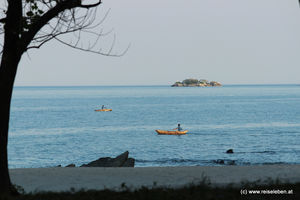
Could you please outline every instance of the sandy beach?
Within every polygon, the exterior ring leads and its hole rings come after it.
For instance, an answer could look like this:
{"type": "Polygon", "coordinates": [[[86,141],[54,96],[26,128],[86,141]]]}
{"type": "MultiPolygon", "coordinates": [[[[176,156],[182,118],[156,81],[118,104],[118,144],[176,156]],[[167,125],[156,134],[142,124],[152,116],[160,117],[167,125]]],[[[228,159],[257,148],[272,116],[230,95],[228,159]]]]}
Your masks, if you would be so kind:
{"type": "Polygon", "coordinates": [[[73,188],[77,190],[82,189],[95,189],[99,190],[107,188],[116,190],[120,189],[122,182],[131,189],[136,189],[144,186],[149,188],[163,186],[177,188],[192,183],[199,183],[204,177],[208,178],[212,186],[221,186],[229,184],[233,184],[238,187],[240,183],[246,181],[250,182],[259,181],[262,183],[271,179],[291,183],[300,182],[300,165],[259,165],[255,166],[201,166],[179,167],[147,167],[125,168],[102,168],[98,167],[92,168],[87,167],[75,168],[64,168],[60,167],[50,168],[36,168],[10,169],[11,178],[13,183],[23,187],[26,192],[45,191],[65,191],[73,188]]]}

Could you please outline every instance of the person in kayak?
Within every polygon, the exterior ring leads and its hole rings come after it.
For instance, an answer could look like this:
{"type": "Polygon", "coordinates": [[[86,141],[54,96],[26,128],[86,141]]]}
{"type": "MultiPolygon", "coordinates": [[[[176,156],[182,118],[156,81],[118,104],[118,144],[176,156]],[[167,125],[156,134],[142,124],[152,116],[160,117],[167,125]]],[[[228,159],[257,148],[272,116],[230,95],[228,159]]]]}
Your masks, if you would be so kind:
{"type": "Polygon", "coordinates": [[[178,124],[178,127],[172,130],[176,130],[181,131],[182,129],[180,126],[180,124],[178,124]]]}

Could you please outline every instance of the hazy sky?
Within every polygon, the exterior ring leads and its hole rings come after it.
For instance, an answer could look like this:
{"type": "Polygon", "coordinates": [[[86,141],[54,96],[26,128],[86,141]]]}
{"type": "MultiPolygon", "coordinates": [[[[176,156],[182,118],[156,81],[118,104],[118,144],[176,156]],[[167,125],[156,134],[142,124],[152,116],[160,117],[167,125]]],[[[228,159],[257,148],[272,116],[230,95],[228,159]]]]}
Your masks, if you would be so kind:
{"type": "MultiPolygon", "coordinates": [[[[102,25],[103,29],[108,31],[113,28],[117,38],[115,51],[121,52],[131,43],[129,51],[122,58],[108,57],[83,52],[66,47],[56,42],[52,42],[37,50],[32,50],[22,58],[17,75],[16,85],[155,85],[167,85],[179,80],[191,78],[215,80],[225,84],[255,84],[300,83],[300,10],[297,0],[158,0],[103,0],[98,16],[99,20],[103,17],[104,13],[111,9],[108,16],[102,25]]],[[[106,44],[111,42],[113,34],[102,39],[104,48],[108,48],[106,44]]]]}

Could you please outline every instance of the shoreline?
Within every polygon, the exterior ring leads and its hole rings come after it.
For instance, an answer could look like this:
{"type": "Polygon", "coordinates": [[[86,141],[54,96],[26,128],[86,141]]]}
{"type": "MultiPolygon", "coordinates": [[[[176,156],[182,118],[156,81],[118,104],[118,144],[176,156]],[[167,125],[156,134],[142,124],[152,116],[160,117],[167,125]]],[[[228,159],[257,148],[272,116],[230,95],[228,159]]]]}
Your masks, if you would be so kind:
{"type": "Polygon", "coordinates": [[[176,188],[185,186],[189,184],[197,184],[202,182],[205,178],[211,186],[224,186],[231,184],[236,187],[240,186],[242,182],[255,182],[258,184],[267,184],[271,180],[283,183],[293,183],[300,182],[300,164],[273,164],[271,165],[229,166],[192,166],[170,167],[141,167],[129,168],[125,167],[121,168],[89,167],[83,167],[67,168],[63,167],[43,168],[29,168],[9,169],[12,183],[24,188],[25,192],[52,191],[67,191],[72,188],[76,190],[84,189],[87,190],[93,189],[98,190],[108,189],[115,190],[120,190],[123,183],[130,189],[138,189],[144,186],[149,188],[158,187],[163,187],[176,188]]]}

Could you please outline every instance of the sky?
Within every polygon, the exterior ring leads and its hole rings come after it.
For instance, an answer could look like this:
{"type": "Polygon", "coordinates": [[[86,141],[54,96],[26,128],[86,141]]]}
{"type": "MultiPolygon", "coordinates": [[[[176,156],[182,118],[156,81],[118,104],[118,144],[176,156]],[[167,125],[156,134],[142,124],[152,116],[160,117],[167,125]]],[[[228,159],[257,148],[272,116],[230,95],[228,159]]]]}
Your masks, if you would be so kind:
{"type": "Polygon", "coordinates": [[[103,49],[109,50],[113,35],[117,35],[113,53],[121,53],[130,45],[129,49],[123,57],[108,57],[75,50],[54,41],[48,43],[39,50],[34,49],[23,55],[19,66],[15,86],[68,86],[91,85],[169,85],[177,81],[181,81],[187,78],[205,79],[218,81],[224,84],[300,84],[300,9],[297,0],[153,0],[104,0],[98,11],[97,21],[103,19],[104,14],[110,11],[101,26],[104,31],[109,31],[113,29],[112,33],[102,38],[100,42],[103,49]]]}

